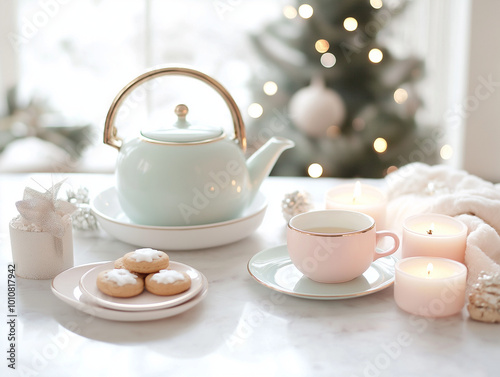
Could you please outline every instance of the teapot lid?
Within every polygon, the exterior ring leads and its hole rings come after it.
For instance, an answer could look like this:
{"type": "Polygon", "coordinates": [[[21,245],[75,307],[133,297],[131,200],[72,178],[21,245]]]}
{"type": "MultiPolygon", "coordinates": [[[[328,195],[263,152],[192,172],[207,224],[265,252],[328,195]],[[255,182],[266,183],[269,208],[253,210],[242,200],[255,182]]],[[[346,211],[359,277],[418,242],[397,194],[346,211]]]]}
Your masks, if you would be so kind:
{"type": "Polygon", "coordinates": [[[174,124],[173,128],[148,131],[141,131],[142,135],[147,138],[159,142],[184,144],[187,143],[196,143],[205,142],[224,137],[224,131],[220,128],[206,128],[192,125],[186,120],[186,116],[189,110],[185,104],[176,105],[175,112],[179,119],[174,124]]]}

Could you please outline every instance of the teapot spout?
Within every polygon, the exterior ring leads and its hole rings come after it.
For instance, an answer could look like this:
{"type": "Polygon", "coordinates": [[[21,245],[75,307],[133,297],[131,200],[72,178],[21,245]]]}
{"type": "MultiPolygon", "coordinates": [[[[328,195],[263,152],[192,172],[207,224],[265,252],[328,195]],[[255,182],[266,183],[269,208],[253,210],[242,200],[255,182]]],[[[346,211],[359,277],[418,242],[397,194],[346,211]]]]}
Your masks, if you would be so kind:
{"type": "Polygon", "coordinates": [[[262,182],[270,173],[280,155],[285,150],[294,147],[295,143],[288,139],[281,137],[272,137],[247,160],[247,165],[251,182],[252,197],[257,193],[262,182]]]}

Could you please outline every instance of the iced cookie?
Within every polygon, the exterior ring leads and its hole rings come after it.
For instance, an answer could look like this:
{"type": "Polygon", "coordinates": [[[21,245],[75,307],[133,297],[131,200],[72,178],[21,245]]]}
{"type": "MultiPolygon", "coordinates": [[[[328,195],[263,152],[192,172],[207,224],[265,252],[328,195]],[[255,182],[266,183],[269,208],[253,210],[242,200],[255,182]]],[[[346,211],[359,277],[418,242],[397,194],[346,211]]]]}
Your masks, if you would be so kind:
{"type": "MultiPolygon", "coordinates": [[[[121,257],[114,261],[114,268],[117,269],[127,269],[124,264],[123,262],[123,258],[125,257],[121,257]]],[[[145,273],[142,273],[134,272],[139,278],[143,279],[149,274],[145,273]]]]}
{"type": "Polygon", "coordinates": [[[123,257],[122,257],[118,258],[118,259],[114,261],[114,268],[117,269],[126,269],[123,262],[123,257]]]}
{"type": "Polygon", "coordinates": [[[115,297],[131,297],[136,296],[143,292],[144,288],[144,280],[140,278],[135,274],[125,269],[111,269],[100,272],[97,277],[96,284],[98,288],[102,293],[115,297]]]}
{"type": "Polygon", "coordinates": [[[191,279],[187,273],[174,270],[166,270],[166,269],[148,275],[145,280],[146,290],[156,295],[165,296],[174,295],[185,291],[189,289],[191,285],[191,279]]]}
{"type": "Polygon", "coordinates": [[[166,269],[169,265],[169,258],[167,254],[161,251],[156,250],[149,248],[143,248],[127,253],[123,258],[123,264],[126,269],[133,272],[144,273],[150,274],[148,273],[158,272],[159,270],[166,269]]]}

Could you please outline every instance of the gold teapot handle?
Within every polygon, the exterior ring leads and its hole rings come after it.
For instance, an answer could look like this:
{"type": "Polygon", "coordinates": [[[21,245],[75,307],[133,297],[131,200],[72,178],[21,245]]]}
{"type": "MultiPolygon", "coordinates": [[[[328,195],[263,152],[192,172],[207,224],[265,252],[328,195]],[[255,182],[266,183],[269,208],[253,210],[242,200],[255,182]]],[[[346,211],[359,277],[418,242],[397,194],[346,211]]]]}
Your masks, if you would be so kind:
{"type": "Polygon", "coordinates": [[[117,130],[114,123],[119,108],[131,91],[140,85],[150,80],[161,76],[170,75],[182,75],[194,78],[206,83],[215,89],[224,100],[228,106],[232,117],[235,132],[235,136],[242,151],[246,152],[246,137],[245,128],[241,114],[236,103],[230,94],[221,84],[211,77],[203,73],[193,69],[181,67],[164,67],[150,70],[139,76],[133,80],[120,91],[113,101],[106,117],[104,131],[104,135],[103,139],[104,143],[109,145],[119,150],[122,145],[122,141],[117,135],[117,130]]]}

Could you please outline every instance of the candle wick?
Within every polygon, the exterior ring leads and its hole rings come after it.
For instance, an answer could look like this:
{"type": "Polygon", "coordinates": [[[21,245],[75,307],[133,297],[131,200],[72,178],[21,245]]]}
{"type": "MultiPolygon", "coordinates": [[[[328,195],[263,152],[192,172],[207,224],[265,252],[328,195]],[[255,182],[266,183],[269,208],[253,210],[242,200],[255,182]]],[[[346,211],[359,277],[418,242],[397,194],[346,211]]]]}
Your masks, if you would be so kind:
{"type": "Polygon", "coordinates": [[[427,232],[427,234],[432,235],[433,233],[432,229],[429,229],[427,232]]]}

